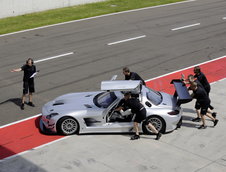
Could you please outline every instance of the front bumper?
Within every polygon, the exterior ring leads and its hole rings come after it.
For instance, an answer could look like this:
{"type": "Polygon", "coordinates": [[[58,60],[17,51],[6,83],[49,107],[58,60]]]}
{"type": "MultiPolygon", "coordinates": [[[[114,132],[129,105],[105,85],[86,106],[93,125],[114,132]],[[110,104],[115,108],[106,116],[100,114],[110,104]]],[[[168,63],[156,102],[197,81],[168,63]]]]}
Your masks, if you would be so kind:
{"type": "Polygon", "coordinates": [[[55,124],[50,125],[42,119],[44,117],[42,117],[39,122],[39,126],[42,133],[47,134],[52,134],[57,133],[56,129],[55,124]]]}

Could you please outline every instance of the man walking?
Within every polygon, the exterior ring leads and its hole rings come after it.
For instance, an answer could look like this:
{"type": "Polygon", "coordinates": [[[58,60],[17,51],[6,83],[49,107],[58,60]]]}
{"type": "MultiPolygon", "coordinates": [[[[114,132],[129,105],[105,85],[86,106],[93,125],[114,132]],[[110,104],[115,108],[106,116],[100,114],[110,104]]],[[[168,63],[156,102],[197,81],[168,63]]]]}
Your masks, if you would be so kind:
{"type": "Polygon", "coordinates": [[[34,76],[36,72],[36,66],[34,64],[33,59],[29,58],[26,62],[27,63],[20,68],[11,70],[11,72],[17,72],[24,71],[23,82],[23,93],[22,98],[21,109],[24,110],[25,99],[27,94],[29,93],[29,100],[28,105],[34,107],[35,105],[33,103],[32,99],[32,95],[35,91],[34,80],[34,76]]]}

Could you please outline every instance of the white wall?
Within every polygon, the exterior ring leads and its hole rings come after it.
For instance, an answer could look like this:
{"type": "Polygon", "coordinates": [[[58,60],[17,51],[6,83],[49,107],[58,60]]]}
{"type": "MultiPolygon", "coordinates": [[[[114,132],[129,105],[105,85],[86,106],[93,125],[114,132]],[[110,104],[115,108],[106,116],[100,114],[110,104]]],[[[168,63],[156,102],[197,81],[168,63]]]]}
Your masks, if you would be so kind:
{"type": "Polygon", "coordinates": [[[30,13],[42,11],[52,9],[66,7],[81,4],[96,2],[103,1],[105,0],[0,0],[0,18],[4,18],[7,17],[20,15],[30,13]]]}

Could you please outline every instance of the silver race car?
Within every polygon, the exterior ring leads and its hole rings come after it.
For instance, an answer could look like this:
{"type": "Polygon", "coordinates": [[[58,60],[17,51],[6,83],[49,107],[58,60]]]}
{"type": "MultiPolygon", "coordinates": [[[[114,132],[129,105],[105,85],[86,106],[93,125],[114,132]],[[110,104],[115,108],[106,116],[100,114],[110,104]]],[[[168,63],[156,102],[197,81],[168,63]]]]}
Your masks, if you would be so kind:
{"type": "MultiPolygon", "coordinates": [[[[40,128],[43,133],[56,133],[65,135],[69,135],[77,133],[119,133],[132,132],[134,115],[132,114],[130,109],[118,112],[114,111],[123,97],[123,93],[130,92],[138,98],[145,107],[147,111],[147,119],[155,126],[157,130],[163,133],[172,131],[178,127],[180,127],[182,122],[182,109],[180,106],[181,103],[185,103],[191,100],[191,98],[185,86],[178,80],[174,80],[173,83],[176,89],[174,96],[168,94],[163,92],[158,92],[143,85],[142,86],[140,81],[113,80],[116,78],[108,81],[102,81],[101,86],[101,91],[93,92],[70,93],[59,97],[45,104],[42,109],[42,115],[40,121],[40,128]]],[[[153,133],[142,123],[140,127],[140,131],[149,134],[153,133]]]]}

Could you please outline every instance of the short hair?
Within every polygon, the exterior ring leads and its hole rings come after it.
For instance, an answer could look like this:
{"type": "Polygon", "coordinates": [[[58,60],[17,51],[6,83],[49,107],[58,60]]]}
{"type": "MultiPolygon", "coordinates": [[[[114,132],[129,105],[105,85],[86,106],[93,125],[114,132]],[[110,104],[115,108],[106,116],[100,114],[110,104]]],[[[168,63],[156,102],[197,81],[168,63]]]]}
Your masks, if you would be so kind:
{"type": "Polygon", "coordinates": [[[32,64],[34,64],[34,60],[32,58],[28,58],[26,61],[26,63],[27,65],[30,60],[32,64]]]}
{"type": "Polygon", "coordinates": [[[192,82],[190,85],[190,87],[195,88],[199,85],[195,82],[192,82]]]}
{"type": "Polygon", "coordinates": [[[199,66],[195,66],[194,68],[194,72],[195,71],[199,73],[201,72],[201,68],[199,66]]]}
{"type": "Polygon", "coordinates": [[[128,67],[124,67],[123,70],[125,72],[130,72],[130,69],[128,67]]]}
{"type": "Polygon", "coordinates": [[[190,74],[189,76],[188,74],[188,78],[194,79],[194,75],[190,74]]]}
{"type": "Polygon", "coordinates": [[[126,92],[125,94],[124,92],[124,96],[131,96],[131,93],[130,92],[126,92]]]}

